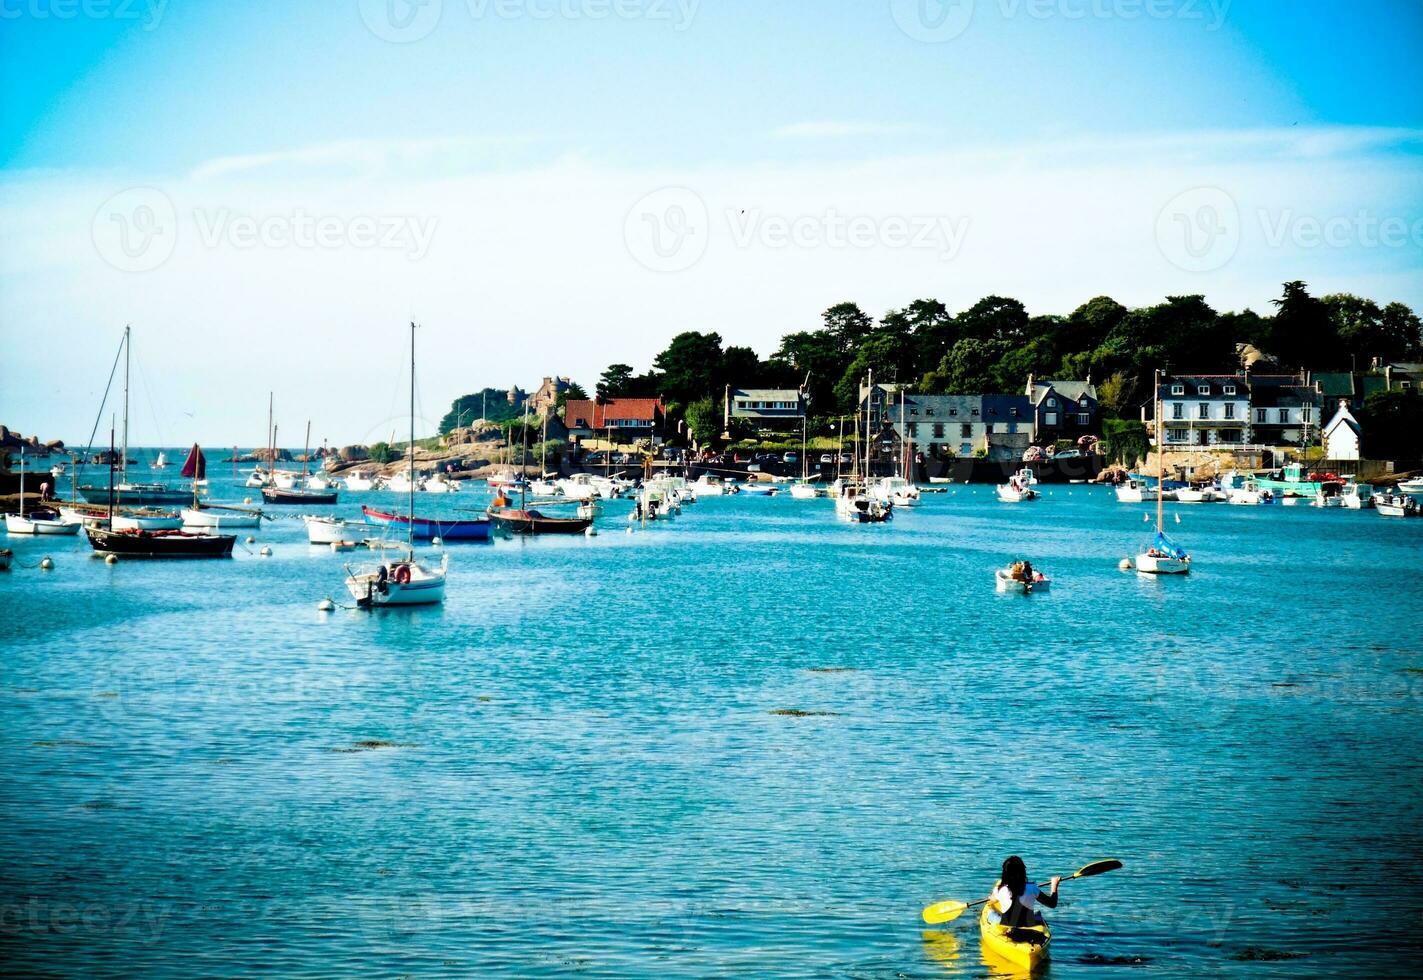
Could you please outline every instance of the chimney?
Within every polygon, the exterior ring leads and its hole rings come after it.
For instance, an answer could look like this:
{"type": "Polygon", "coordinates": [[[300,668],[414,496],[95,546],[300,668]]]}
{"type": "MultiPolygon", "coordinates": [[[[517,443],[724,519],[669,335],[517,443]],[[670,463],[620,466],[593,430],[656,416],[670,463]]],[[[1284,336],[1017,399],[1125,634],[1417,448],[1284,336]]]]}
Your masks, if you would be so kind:
{"type": "Polygon", "coordinates": [[[1030,372],[1027,379],[1026,391],[1025,394],[1031,397],[1033,393],[1034,385],[1034,374],[1030,372]]]}

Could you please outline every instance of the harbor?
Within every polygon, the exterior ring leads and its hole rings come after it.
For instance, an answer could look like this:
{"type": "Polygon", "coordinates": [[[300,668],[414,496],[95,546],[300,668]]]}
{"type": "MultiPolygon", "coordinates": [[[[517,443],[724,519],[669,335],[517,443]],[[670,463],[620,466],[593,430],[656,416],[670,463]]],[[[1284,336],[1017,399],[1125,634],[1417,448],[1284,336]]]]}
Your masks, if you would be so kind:
{"type": "MultiPolygon", "coordinates": [[[[991,487],[955,485],[870,528],[835,519],[832,500],[738,494],[702,498],[674,518],[631,524],[632,498],[603,501],[595,536],[506,536],[444,547],[453,556],[443,605],[373,613],[316,604],[342,592],[344,555],[310,544],[296,508],[280,510],[221,564],[95,560],[83,539],[10,538],[19,568],[51,556],[53,568],[0,575],[0,602],[14,611],[4,674],[7,961],[22,974],[59,960],[86,974],[175,974],[186,950],[203,948],[203,973],[242,973],[255,947],[276,974],[403,972],[701,976],[773,963],[778,975],[982,976],[978,945],[917,922],[919,907],[946,894],[978,895],[984,856],[1024,850],[1035,866],[1074,867],[1085,855],[1125,859],[1112,879],[1069,886],[1071,927],[1056,930],[1053,975],[1094,975],[1093,963],[1137,963],[1149,975],[1228,974],[1257,958],[1278,959],[1292,977],[1389,972],[1358,934],[1347,888],[1381,869],[1401,897],[1418,889],[1411,818],[1385,825],[1357,819],[1411,794],[1418,781],[1421,589],[1389,586],[1363,627],[1352,598],[1417,556],[1422,526],[1340,508],[1177,507],[1197,565],[1186,583],[1117,569],[1141,544],[1146,507],[1121,504],[1108,486],[1052,485],[1031,506],[1004,506],[991,487]],[[1027,553],[1054,577],[1053,590],[1029,595],[994,591],[993,570],[1027,553]],[[1002,718],[1031,717],[1047,760],[1023,754],[1002,718]],[[1020,829],[984,817],[1030,808],[1039,843],[1024,848],[1020,829]],[[1278,900],[1245,904],[1229,897],[1241,872],[1278,900]]],[[[497,492],[473,485],[420,501],[422,514],[457,518],[497,492]]],[[[356,521],[375,492],[346,494],[330,514],[356,521]]],[[[213,469],[211,494],[228,499],[251,491],[213,469]]]]}

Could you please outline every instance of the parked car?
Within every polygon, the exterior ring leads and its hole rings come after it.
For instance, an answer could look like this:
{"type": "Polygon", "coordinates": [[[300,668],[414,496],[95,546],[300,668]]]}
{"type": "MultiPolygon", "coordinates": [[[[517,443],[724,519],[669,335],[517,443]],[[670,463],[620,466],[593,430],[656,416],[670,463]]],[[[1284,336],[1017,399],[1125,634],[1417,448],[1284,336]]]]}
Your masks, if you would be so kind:
{"type": "Polygon", "coordinates": [[[835,461],[834,456],[831,454],[826,453],[821,455],[818,462],[823,465],[833,465],[835,461]]]}
{"type": "Polygon", "coordinates": [[[1056,453],[1051,456],[1051,459],[1073,459],[1080,458],[1084,455],[1080,450],[1072,449],[1056,453]]]}
{"type": "Polygon", "coordinates": [[[841,454],[839,458],[839,464],[843,466],[852,464],[853,460],[849,454],[841,454]]]}
{"type": "Polygon", "coordinates": [[[797,464],[799,463],[799,454],[795,452],[787,452],[784,456],[784,463],[788,465],[797,464]]]}

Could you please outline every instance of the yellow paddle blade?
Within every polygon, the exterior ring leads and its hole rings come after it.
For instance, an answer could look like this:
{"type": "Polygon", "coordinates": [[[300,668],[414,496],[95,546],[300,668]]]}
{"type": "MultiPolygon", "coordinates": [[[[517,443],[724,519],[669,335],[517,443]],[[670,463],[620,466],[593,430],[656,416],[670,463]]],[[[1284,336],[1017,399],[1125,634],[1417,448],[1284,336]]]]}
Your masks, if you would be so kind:
{"type": "Polygon", "coordinates": [[[946,900],[926,907],[921,914],[927,924],[938,924],[954,920],[962,914],[969,906],[965,902],[953,900],[946,900]]]}

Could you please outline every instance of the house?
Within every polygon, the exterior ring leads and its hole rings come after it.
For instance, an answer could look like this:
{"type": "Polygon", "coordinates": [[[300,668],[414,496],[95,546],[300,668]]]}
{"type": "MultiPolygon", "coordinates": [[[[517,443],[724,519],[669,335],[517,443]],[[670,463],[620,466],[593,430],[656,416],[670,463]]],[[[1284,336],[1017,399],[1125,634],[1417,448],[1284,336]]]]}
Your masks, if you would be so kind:
{"type": "Polygon", "coordinates": [[[1084,381],[1066,381],[1038,380],[1029,374],[1025,395],[1030,399],[1034,414],[1035,441],[1043,444],[1063,439],[1076,439],[1084,435],[1100,435],[1100,409],[1097,391],[1089,378],[1084,381]]]}
{"type": "Polygon", "coordinates": [[[1361,459],[1360,450],[1360,425],[1350,411],[1347,400],[1340,399],[1335,416],[1325,426],[1322,433],[1326,459],[1338,461],[1357,461],[1361,459]]]}
{"type": "Polygon", "coordinates": [[[592,437],[607,437],[617,441],[631,441],[645,438],[660,444],[665,423],[665,407],[659,398],[615,398],[600,402],[595,400],[571,399],[565,403],[564,419],[570,438],[580,440],[592,437]]]}
{"type": "Polygon", "coordinates": [[[1249,375],[1251,414],[1249,441],[1256,444],[1269,446],[1306,445],[1309,441],[1311,428],[1317,434],[1320,394],[1313,385],[1301,384],[1298,375],[1249,375]]]}
{"type": "Polygon", "coordinates": [[[724,424],[729,425],[732,419],[746,420],[759,428],[799,428],[805,418],[807,405],[803,392],[799,389],[740,389],[727,386],[724,398],[724,424]]]}
{"type": "Polygon", "coordinates": [[[1333,404],[1340,400],[1346,401],[1351,409],[1361,408],[1370,394],[1388,389],[1389,379],[1384,373],[1373,371],[1368,373],[1354,372],[1309,372],[1305,379],[1307,384],[1317,384],[1324,404],[1333,404]]]}
{"type": "MultiPolygon", "coordinates": [[[[1230,446],[1246,443],[1251,421],[1249,375],[1168,375],[1161,379],[1159,388],[1166,442],[1167,447],[1230,446]]],[[[1151,427],[1155,420],[1155,400],[1151,399],[1141,405],[1141,421],[1151,427]]]]}
{"type": "Polygon", "coordinates": [[[529,405],[532,412],[541,417],[551,414],[556,410],[558,397],[569,389],[572,383],[569,377],[544,377],[540,386],[529,398],[529,405]]]}
{"type": "MultiPolygon", "coordinates": [[[[879,405],[870,400],[870,393],[862,389],[862,408],[869,407],[872,426],[891,429],[898,440],[909,440],[929,456],[972,456],[977,450],[990,448],[989,436],[993,434],[1034,437],[1032,405],[1024,395],[925,395],[881,389],[879,405]]],[[[1017,438],[998,441],[1006,445],[1017,445],[1017,438]]]]}

